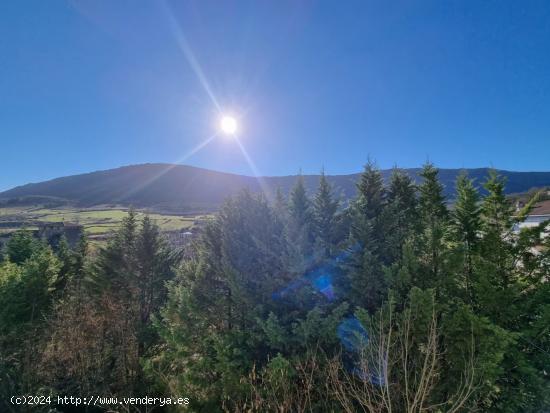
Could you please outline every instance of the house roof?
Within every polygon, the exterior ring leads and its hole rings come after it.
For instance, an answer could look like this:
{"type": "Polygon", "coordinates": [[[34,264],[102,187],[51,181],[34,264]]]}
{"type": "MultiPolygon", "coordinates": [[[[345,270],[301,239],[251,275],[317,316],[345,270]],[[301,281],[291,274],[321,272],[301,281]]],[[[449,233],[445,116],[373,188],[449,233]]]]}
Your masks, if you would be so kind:
{"type": "Polygon", "coordinates": [[[538,202],[528,215],[550,215],[550,200],[546,200],[544,201],[538,202]]]}

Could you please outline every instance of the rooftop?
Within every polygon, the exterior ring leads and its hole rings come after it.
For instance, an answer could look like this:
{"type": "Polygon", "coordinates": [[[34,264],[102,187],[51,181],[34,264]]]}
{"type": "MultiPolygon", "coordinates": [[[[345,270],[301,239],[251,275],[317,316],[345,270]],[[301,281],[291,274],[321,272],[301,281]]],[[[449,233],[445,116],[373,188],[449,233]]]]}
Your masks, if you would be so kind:
{"type": "Polygon", "coordinates": [[[545,201],[538,202],[529,214],[530,215],[550,215],[550,200],[543,200],[545,201]]]}

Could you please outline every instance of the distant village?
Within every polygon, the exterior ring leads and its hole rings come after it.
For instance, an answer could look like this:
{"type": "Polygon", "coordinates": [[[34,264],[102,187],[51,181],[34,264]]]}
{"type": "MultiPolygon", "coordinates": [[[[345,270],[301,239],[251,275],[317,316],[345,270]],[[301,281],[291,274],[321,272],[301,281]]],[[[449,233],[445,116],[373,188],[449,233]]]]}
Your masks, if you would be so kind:
{"type": "MultiPolygon", "coordinates": [[[[44,241],[55,248],[58,244],[63,236],[71,247],[76,245],[83,234],[85,230],[83,225],[76,223],[62,221],[60,222],[42,222],[32,223],[35,228],[29,230],[36,238],[44,241]]],[[[202,217],[197,217],[190,228],[186,228],[179,230],[163,232],[165,238],[172,247],[184,247],[190,243],[200,232],[209,220],[202,217]]],[[[0,222],[0,229],[5,228],[25,228],[25,223],[8,221],[0,222]]],[[[9,240],[13,231],[0,233],[0,250],[3,246],[9,240]]],[[[99,236],[95,236],[94,239],[99,241],[107,239],[111,235],[107,233],[99,236]]]]}

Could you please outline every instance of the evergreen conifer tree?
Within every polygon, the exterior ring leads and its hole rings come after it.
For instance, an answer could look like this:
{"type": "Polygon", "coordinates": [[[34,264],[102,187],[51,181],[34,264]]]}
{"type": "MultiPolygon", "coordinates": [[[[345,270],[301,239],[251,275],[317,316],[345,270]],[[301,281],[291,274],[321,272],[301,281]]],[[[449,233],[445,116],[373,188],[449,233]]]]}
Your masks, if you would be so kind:
{"type": "Polygon", "coordinates": [[[140,348],[139,355],[143,356],[144,351],[151,343],[151,317],[159,311],[166,299],[166,283],[174,277],[176,264],[180,261],[181,255],[171,251],[159,231],[159,227],[152,222],[149,216],[145,215],[142,220],[136,244],[136,266],[135,277],[128,287],[136,290],[135,301],[139,310],[139,331],[140,335],[139,342],[140,348]]]}
{"type": "Polygon", "coordinates": [[[427,270],[427,274],[416,281],[420,287],[429,288],[435,287],[441,284],[443,280],[440,280],[443,263],[443,258],[445,253],[444,238],[448,217],[448,211],[445,202],[445,197],[443,193],[443,187],[438,178],[438,170],[430,163],[426,163],[419,175],[424,179],[422,183],[419,187],[419,210],[421,218],[422,232],[422,247],[425,265],[427,270]]]}
{"type": "Polygon", "coordinates": [[[508,277],[512,264],[510,237],[512,230],[512,223],[513,211],[510,203],[506,198],[504,191],[505,187],[505,182],[494,170],[490,170],[488,179],[484,184],[484,189],[488,192],[483,201],[481,210],[483,238],[483,258],[485,262],[493,265],[497,277],[493,281],[504,287],[508,282],[508,277]]]}
{"type": "Polygon", "coordinates": [[[386,215],[386,220],[389,221],[388,241],[390,245],[390,252],[392,255],[392,260],[397,260],[401,258],[402,251],[405,241],[410,238],[418,227],[418,203],[415,186],[411,178],[402,171],[398,169],[394,169],[390,179],[387,196],[386,215]]]}
{"type": "Polygon", "coordinates": [[[288,207],[288,215],[287,234],[293,245],[296,249],[296,254],[309,259],[312,253],[313,241],[313,218],[311,202],[306,192],[303,176],[300,174],[289,196],[288,207]]]}
{"type": "Polygon", "coordinates": [[[19,230],[12,235],[6,245],[6,253],[9,260],[14,263],[21,264],[33,254],[36,250],[40,248],[40,242],[34,238],[31,232],[26,230],[19,230]]]}
{"type": "Polygon", "coordinates": [[[418,274],[418,250],[417,233],[419,229],[419,216],[417,194],[416,188],[411,178],[406,174],[398,169],[394,169],[390,179],[387,198],[387,203],[382,213],[382,217],[386,231],[386,251],[387,257],[385,263],[386,267],[385,271],[389,286],[397,296],[399,305],[405,302],[413,285],[412,281],[418,274]]]}
{"type": "Polygon", "coordinates": [[[339,203],[334,197],[332,189],[326,178],[324,170],[321,173],[318,189],[313,200],[313,214],[315,225],[315,235],[319,241],[325,257],[330,257],[336,238],[336,213],[338,209],[339,203]]]}
{"type": "Polygon", "coordinates": [[[460,174],[457,179],[456,184],[456,200],[450,216],[449,230],[451,240],[457,244],[453,254],[459,258],[459,270],[464,276],[459,278],[464,281],[466,292],[470,302],[472,304],[473,296],[472,278],[474,274],[474,260],[480,239],[480,234],[481,224],[480,217],[481,211],[479,203],[479,195],[477,190],[474,186],[473,181],[464,174],[460,174]]]}
{"type": "Polygon", "coordinates": [[[373,311],[380,305],[386,294],[386,282],[384,274],[384,266],[387,262],[388,254],[386,240],[387,234],[383,212],[386,202],[386,191],[383,185],[382,175],[373,162],[369,160],[357,186],[358,194],[352,205],[352,212],[351,237],[350,241],[353,251],[347,276],[350,282],[350,297],[353,304],[358,305],[373,311]]]}
{"type": "Polygon", "coordinates": [[[74,274],[74,255],[64,234],[59,239],[56,249],[56,254],[61,264],[61,267],[58,275],[57,280],[55,287],[57,293],[61,295],[68,284],[70,280],[74,274]]]}

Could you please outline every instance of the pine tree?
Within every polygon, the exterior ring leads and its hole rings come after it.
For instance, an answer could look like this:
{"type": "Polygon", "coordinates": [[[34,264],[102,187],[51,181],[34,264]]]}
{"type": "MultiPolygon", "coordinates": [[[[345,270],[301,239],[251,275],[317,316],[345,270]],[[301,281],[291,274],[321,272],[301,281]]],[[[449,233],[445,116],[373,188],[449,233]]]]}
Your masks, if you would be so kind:
{"type": "Polygon", "coordinates": [[[367,219],[374,219],[380,215],[384,206],[386,199],[386,192],[383,185],[383,177],[373,161],[369,160],[365,167],[357,185],[358,197],[355,203],[356,208],[360,214],[364,216],[367,219]]]}
{"type": "Polygon", "coordinates": [[[389,286],[397,296],[399,305],[405,302],[413,285],[412,281],[418,276],[418,244],[416,235],[419,229],[419,215],[416,188],[411,178],[399,169],[394,169],[390,179],[387,198],[387,203],[382,214],[386,235],[386,251],[387,257],[385,263],[386,267],[385,271],[389,286]]]}
{"type": "MultiPolygon", "coordinates": [[[[351,230],[354,240],[364,245],[364,247],[380,247],[381,241],[384,235],[381,230],[380,225],[380,217],[386,202],[386,192],[383,183],[382,175],[373,162],[369,161],[366,166],[357,185],[357,197],[354,201],[352,207],[353,221],[351,230]]],[[[372,251],[378,253],[380,251],[372,251]]]]}
{"type": "Polygon", "coordinates": [[[483,256],[485,261],[492,264],[495,268],[497,277],[494,281],[505,287],[508,282],[508,275],[512,265],[510,261],[511,256],[510,249],[512,246],[509,241],[512,230],[512,219],[513,211],[510,203],[506,198],[504,190],[505,188],[505,182],[494,170],[490,170],[488,180],[484,183],[484,187],[488,194],[484,199],[482,205],[483,256]]]}
{"type": "MultiPolygon", "coordinates": [[[[253,308],[256,302],[263,297],[267,300],[281,280],[274,279],[274,274],[279,274],[283,267],[286,253],[283,236],[283,231],[265,199],[244,191],[236,197],[233,201],[226,204],[221,212],[222,247],[221,254],[225,266],[229,274],[233,289],[232,296],[248,303],[244,305],[249,309],[253,308]]],[[[301,223],[302,227],[309,226],[310,222],[301,223]]]]}
{"type": "Polygon", "coordinates": [[[280,187],[277,187],[274,200],[273,201],[273,211],[276,218],[279,222],[282,227],[286,227],[288,220],[288,203],[286,200],[280,187]]]}
{"type": "Polygon", "coordinates": [[[311,213],[311,202],[306,193],[303,176],[299,175],[297,180],[290,194],[289,201],[289,209],[290,217],[297,226],[305,226],[310,223],[311,213]]]}
{"type": "Polygon", "coordinates": [[[268,318],[270,313],[286,316],[287,311],[282,311],[282,302],[273,298],[273,294],[284,288],[292,281],[288,270],[285,266],[286,240],[281,226],[269,204],[263,198],[244,191],[223,205],[219,214],[206,228],[195,245],[191,260],[184,264],[180,274],[170,286],[168,304],[162,314],[163,320],[160,333],[165,339],[172,337],[167,344],[171,350],[159,357],[164,366],[169,366],[170,372],[177,371],[181,388],[187,388],[195,397],[195,403],[206,411],[213,411],[225,400],[238,400],[246,390],[241,381],[257,363],[258,369],[265,362],[268,348],[260,321],[268,318]],[[188,363],[189,358],[194,358],[193,363],[188,363]]]}
{"type": "Polygon", "coordinates": [[[94,263],[91,276],[92,283],[97,291],[107,291],[115,297],[125,302],[130,299],[132,292],[130,288],[132,278],[135,276],[136,264],[136,252],[138,236],[138,226],[136,210],[130,209],[127,216],[123,218],[120,226],[108,242],[108,244],[100,249],[97,258],[94,263]]]}
{"type": "Polygon", "coordinates": [[[440,279],[443,262],[443,258],[445,250],[443,242],[448,218],[448,212],[445,202],[445,197],[443,193],[443,187],[438,178],[438,171],[432,164],[428,163],[423,167],[420,176],[424,179],[419,188],[420,195],[419,200],[419,208],[421,217],[422,231],[422,246],[425,264],[428,272],[428,276],[418,280],[420,286],[425,287],[435,287],[441,284],[442,280],[440,279]]]}
{"type": "Polygon", "coordinates": [[[326,178],[323,170],[321,173],[318,189],[313,202],[313,214],[315,225],[315,234],[319,241],[325,257],[330,257],[336,238],[336,214],[339,204],[338,200],[334,198],[332,189],[326,178]]]}
{"type": "MultiPolygon", "coordinates": [[[[0,376],[5,369],[13,373],[17,382],[12,388],[22,391],[29,390],[36,380],[36,365],[40,356],[40,341],[46,326],[44,322],[51,312],[55,298],[54,289],[59,271],[60,263],[49,247],[44,247],[35,251],[20,265],[7,262],[0,264],[0,376]]],[[[4,388],[7,384],[3,376],[0,388],[0,395],[4,395],[4,388]]],[[[28,243],[21,243],[23,248],[27,248],[28,243]]],[[[0,408],[4,407],[0,400],[0,408]]]]}
{"type": "Polygon", "coordinates": [[[456,201],[450,216],[449,228],[451,241],[458,243],[454,254],[460,256],[462,261],[461,270],[464,277],[466,291],[471,303],[473,298],[472,279],[474,270],[473,266],[473,262],[480,239],[480,230],[481,226],[480,215],[479,195],[477,190],[474,186],[473,181],[464,174],[460,174],[457,178],[456,185],[456,201]]]}
{"type": "Polygon", "coordinates": [[[480,306],[485,314],[500,325],[506,327],[513,327],[516,310],[515,306],[519,287],[515,275],[517,271],[515,250],[512,217],[513,213],[511,206],[504,193],[505,184],[503,179],[494,171],[490,171],[484,186],[488,194],[484,197],[481,207],[481,235],[479,261],[479,267],[480,271],[479,278],[478,296],[480,301],[480,306]]]}
{"type": "Polygon", "coordinates": [[[82,280],[84,276],[86,263],[89,250],[89,244],[87,236],[84,232],[80,237],[75,249],[73,253],[74,257],[74,273],[76,279],[82,280]]]}
{"type": "Polygon", "coordinates": [[[516,254],[516,237],[513,233],[513,223],[512,218],[513,212],[511,205],[504,192],[505,186],[504,180],[494,171],[490,171],[487,179],[483,186],[488,191],[481,205],[481,235],[479,259],[479,280],[478,293],[480,309],[495,322],[504,327],[509,328],[515,327],[515,318],[518,312],[517,301],[521,286],[517,277],[519,258],[516,254]]]}
{"type": "MultiPolygon", "coordinates": [[[[503,357],[500,367],[502,373],[495,384],[503,389],[501,395],[492,403],[490,411],[500,412],[531,411],[539,411],[549,405],[548,392],[550,384],[544,377],[543,358],[548,364],[550,357],[544,355],[544,347],[538,345],[536,341],[545,342],[539,322],[546,318],[548,304],[541,304],[539,292],[544,292],[547,281],[540,282],[538,271],[531,269],[529,264],[523,260],[538,242],[538,237],[530,238],[528,229],[518,234],[513,231],[514,213],[510,202],[505,195],[505,180],[492,170],[483,186],[487,192],[481,206],[481,236],[477,275],[478,281],[477,290],[478,312],[500,327],[506,330],[513,339],[503,357]]],[[[543,264],[536,266],[544,271],[543,264]]]]}
{"type": "Polygon", "coordinates": [[[171,251],[160,233],[158,226],[153,223],[147,214],[142,220],[136,243],[136,266],[135,277],[129,287],[135,289],[136,293],[134,299],[139,309],[139,351],[139,355],[143,356],[145,349],[150,346],[152,341],[150,328],[151,317],[159,311],[166,299],[166,283],[175,276],[175,266],[182,256],[171,251]]]}
{"type": "Polygon", "coordinates": [[[313,219],[311,202],[306,193],[303,176],[299,175],[295,185],[290,193],[288,206],[289,216],[287,228],[287,234],[294,245],[297,249],[297,253],[305,257],[309,256],[312,252],[313,240],[313,219]]]}
{"type": "Polygon", "coordinates": [[[391,228],[388,233],[388,241],[391,246],[390,250],[393,256],[391,261],[398,260],[401,256],[405,241],[411,237],[418,228],[418,203],[415,186],[411,178],[399,169],[395,169],[392,173],[388,190],[385,214],[391,228]]]}
{"type": "Polygon", "coordinates": [[[65,289],[65,288],[74,274],[74,257],[66,238],[63,234],[59,239],[56,249],[56,254],[61,263],[61,267],[58,275],[56,283],[55,288],[58,294],[61,295],[65,289]]]}
{"type": "Polygon", "coordinates": [[[6,253],[9,260],[14,263],[21,264],[33,254],[36,250],[40,248],[40,242],[34,238],[31,232],[26,230],[19,230],[12,235],[6,245],[6,253]]]}
{"type": "Polygon", "coordinates": [[[386,283],[384,273],[384,266],[387,262],[388,256],[386,239],[387,235],[386,229],[386,222],[383,218],[383,212],[386,201],[386,194],[381,174],[372,161],[368,161],[357,186],[358,194],[352,206],[352,216],[351,237],[350,241],[353,251],[350,261],[351,264],[347,275],[350,282],[351,300],[353,304],[362,306],[373,311],[380,305],[386,294],[386,283]]]}

